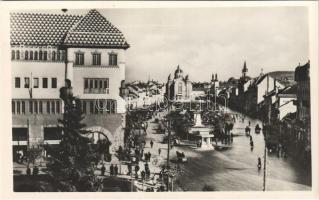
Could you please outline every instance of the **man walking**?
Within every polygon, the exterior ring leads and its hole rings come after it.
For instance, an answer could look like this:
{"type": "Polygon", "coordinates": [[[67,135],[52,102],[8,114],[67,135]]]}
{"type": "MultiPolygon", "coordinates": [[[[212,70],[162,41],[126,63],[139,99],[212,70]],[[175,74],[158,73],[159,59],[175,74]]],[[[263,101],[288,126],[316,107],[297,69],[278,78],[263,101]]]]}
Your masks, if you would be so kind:
{"type": "Polygon", "coordinates": [[[158,152],[159,156],[161,153],[161,149],[159,147],[158,152]]]}
{"type": "Polygon", "coordinates": [[[150,144],[151,148],[152,148],[154,143],[153,142],[151,139],[150,144]]]}
{"type": "Polygon", "coordinates": [[[105,175],[105,171],[106,169],[104,165],[104,163],[101,168],[101,175],[104,176],[105,175]]]}

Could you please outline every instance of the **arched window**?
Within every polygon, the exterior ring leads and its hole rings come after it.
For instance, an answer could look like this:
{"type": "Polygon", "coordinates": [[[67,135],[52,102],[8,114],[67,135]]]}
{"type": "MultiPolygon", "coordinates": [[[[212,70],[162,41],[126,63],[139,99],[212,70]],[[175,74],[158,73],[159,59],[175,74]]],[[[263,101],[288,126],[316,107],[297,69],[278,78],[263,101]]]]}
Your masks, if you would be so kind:
{"type": "Polygon", "coordinates": [[[43,58],[43,53],[40,49],[39,54],[39,60],[42,60],[43,58]]]}
{"type": "Polygon", "coordinates": [[[47,51],[44,51],[44,56],[43,60],[47,60],[47,51]]]}
{"type": "Polygon", "coordinates": [[[65,59],[65,51],[63,49],[61,52],[61,61],[64,61],[65,59]]]}
{"type": "Polygon", "coordinates": [[[30,51],[30,60],[33,60],[33,51],[30,51]]]}
{"type": "Polygon", "coordinates": [[[57,54],[57,60],[60,61],[60,51],[58,49],[57,54]]]}
{"type": "Polygon", "coordinates": [[[56,52],[54,50],[52,53],[52,60],[55,61],[56,59],[56,52]]]}
{"type": "Polygon", "coordinates": [[[25,52],[25,60],[28,60],[29,59],[29,55],[27,49],[25,52]]]}
{"type": "Polygon", "coordinates": [[[11,59],[14,60],[15,58],[15,51],[13,49],[11,52],[11,59]]]}
{"type": "Polygon", "coordinates": [[[38,51],[35,51],[34,54],[34,60],[38,60],[38,51]]]}
{"type": "Polygon", "coordinates": [[[20,58],[20,51],[18,49],[16,52],[16,59],[19,60],[20,58]]]}

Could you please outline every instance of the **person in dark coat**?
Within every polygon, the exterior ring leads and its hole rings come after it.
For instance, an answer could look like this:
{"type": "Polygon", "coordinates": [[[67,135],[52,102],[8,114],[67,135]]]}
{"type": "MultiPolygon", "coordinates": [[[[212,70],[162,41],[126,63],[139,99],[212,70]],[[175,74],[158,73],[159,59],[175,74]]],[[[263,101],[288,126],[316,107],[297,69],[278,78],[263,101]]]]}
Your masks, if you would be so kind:
{"type": "Polygon", "coordinates": [[[145,180],[145,172],[143,171],[142,170],[141,175],[142,180],[145,180]]]}
{"type": "Polygon", "coordinates": [[[105,175],[105,171],[106,169],[104,165],[104,163],[101,168],[101,175],[104,176],[105,175]]]}
{"type": "Polygon", "coordinates": [[[37,176],[39,172],[39,168],[36,166],[34,166],[33,171],[33,176],[37,176]]]}
{"type": "Polygon", "coordinates": [[[135,167],[135,174],[137,175],[138,172],[140,168],[137,164],[135,167]]]}
{"type": "Polygon", "coordinates": [[[151,149],[152,148],[154,144],[152,140],[150,142],[151,149]]]}
{"type": "Polygon", "coordinates": [[[113,164],[111,164],[110,169],[110,175],[113,176],[114,174],[114,168],[113,164]]]}
{"type": "Polygon", "coordinates": [[[114,168],[114,173],[116,177],[118,174],[118,168],[117,163],[114,168]]]}
{"type": "Polygon", "coordinates": [[[161,153],[161,149],[159,147],[158,152],[159,156],[161,153]]]}
{"type": "Polygon", "coordinates": [[[29,176],[31,175],[31,171],[30,167],[27,167],[26,173],[28,177],[29,176]]]}

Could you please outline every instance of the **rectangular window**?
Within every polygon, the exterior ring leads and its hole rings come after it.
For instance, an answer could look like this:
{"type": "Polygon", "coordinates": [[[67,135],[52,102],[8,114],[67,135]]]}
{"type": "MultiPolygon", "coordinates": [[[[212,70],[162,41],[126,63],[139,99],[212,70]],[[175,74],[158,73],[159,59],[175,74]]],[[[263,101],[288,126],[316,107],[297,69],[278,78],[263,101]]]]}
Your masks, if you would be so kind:
{"type": "Polygon", "coordinates": [[[33,87],[35,88],[39,88],[39,78],[34,78],[33,81],[33,87]]]}
{"type": "Polygon", "coordinates": [[[42,80],[42,84],[43,88],[48,88],[48,78],[43,78],[42,80]]]}
{"type": "Polygon", "coordinates": [[[84,79],[84,87],[85,89],[89,88],[89,83],[88,79],[84,79]]]}
{"type": "Polygon", "coordinates": [[[19,77],[15,77],[15,88],[20,88],[20,78],[19,77]]]}
{"type": "Polygon", "coordinates": [[[24,81],[25,81],[24,88],[29,88],[30,86],[30,78],[26,77],[25,76],[24,81]]]}
{"type": "Polygon", "coordinates": [[[86,114],[86,101],[82,101],[82,110],[83,114],[86,114]]]}
{"type": "Polygon", "coordinates": [[[93,53],[92,55],[93,59],[93,63],[91,64],[96,65],[101,65],[101,54],[99,53],[93,53]]]}
{"type": "Polygon", "coordinates": [[[94,80],[90,79],[90,83],[89,88],[93,88],[93,81],[94,80]]]}
{"type": "Polygon", "coordinates": [[[94,102],[92,101],[90,101],[90,114],[93,114],[94,106],[94,102]]]}
{"type": "Polygon", "coordinates": [[[57,78],[53,78],[51,79],[52,81],[52,88],[57,88],[57,78]]]}
{"type": "Polygon", "coordinates": [[[94,80],[94,88],[98,88],[98,80],[94,80]]]}
{"type": "Polygon", "coordinates": [[[41,101],[39,101],[39,113],[42,114],[43,112],[43,102],[41,101]]]}
{"type": "Polygon", "coordinates": [[[16,111],[15,110],[15,103],[16,102],[12,101],[12,112],[14,115],[16,111]]]}
{"type": "Polygon", "coordinates": [[[84,65],[84,53],[76,53],[76,57],[75,62],[76,65],[84,65]]]}
{"type": "Polygon", "coordinates": [[[56,101],[56,113],[58,113],[59,115],[60,111],[60,102],[58,101],[56,101]]]}
{"type": "Polygon", "coordinates": [[[22,101],[22,114],[25,114],[25,101],[22,101]]]}
{"type": "Polygon", "coordinates": [[[34,110],[35,114],[38,114],[38,102],[36,101],[34,101],[34,110]]]}
{"type": "Polygon", "coordinates": [[[109,88],[109,79],[107,78],[105,79],[104,80],[104,86],[105,90],[107,88],[109,88]]]}
{"type": "Polygon", "coordinates": [[[117,64],[117,54],[112,53],[110,54],[109,55],[109,65],[112,66],[116,66],[117,64]]]}
{"type": "Polygon", "coordinates": [[[99,80],[99,88],[102,89],[103,87],[103,80],[99,80]]]}
{"type": "Polygon", "coordinates": [[[20,114],[20,102],[17,102],[17,114],[20,114]]]}
{"type": "Polygon", "coordinates": [[[31,101],[29,101],[29,113],[32,114],[33,114],[33,102],[31,101]]]}
{"type": "Polygon", "coordinates": [[[50,102],[48,101],[46,102],[47,114],[50,114],[50,102]]]}
{"type": "Polygon", "coordinates": [[[52,113],[55,113],[55,102],[53,100],[51,103],[51,109],[52,113]]]}

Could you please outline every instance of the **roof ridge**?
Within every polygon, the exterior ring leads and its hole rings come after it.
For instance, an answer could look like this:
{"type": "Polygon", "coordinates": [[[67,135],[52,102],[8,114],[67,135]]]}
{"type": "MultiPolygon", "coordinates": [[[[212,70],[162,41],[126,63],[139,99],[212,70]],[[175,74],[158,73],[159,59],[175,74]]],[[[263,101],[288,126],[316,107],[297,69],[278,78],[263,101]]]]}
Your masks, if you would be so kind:
{"type": "Polygon", "coordinates": [[[15,15],[29,14],[34,15],[40,15],[55,16],[60,16],[75,17],[83,17],[83,15],[79,14],[65,14],[55,13],[57,14],[53,13],[49,13],[33,12],[10,12],[10,16],[15,15]]]}

